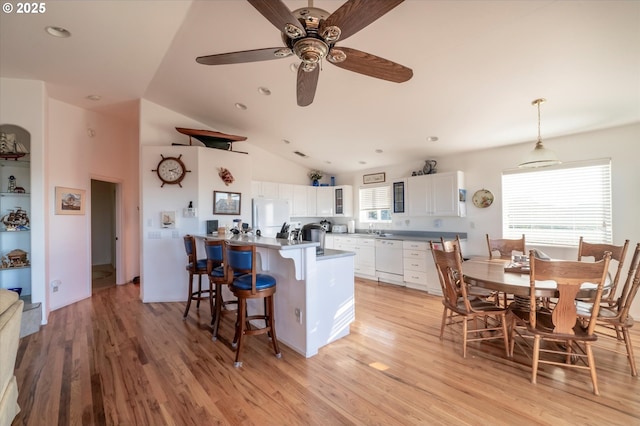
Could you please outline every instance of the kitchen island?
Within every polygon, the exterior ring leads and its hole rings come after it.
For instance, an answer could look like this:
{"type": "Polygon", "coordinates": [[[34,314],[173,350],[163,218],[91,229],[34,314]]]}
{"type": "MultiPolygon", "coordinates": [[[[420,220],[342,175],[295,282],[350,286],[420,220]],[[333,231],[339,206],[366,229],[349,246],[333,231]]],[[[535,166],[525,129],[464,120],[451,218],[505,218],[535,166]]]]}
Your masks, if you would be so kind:
{"type": "MultiPolygon", "coordinates": [[[[307,358],[318,354],[318,349],[349,334],[351,324],[355,318],[354,283],[354,252],[326,249],[324,254],[316,255],[317,242],[295,241],[265,237],[235,235],[222,237],[207,235],[198,238],[213,239],[224,239],[230,244],[255,244],[259,259],[259,271],[270,274],[276,278],[275,310],[276,334],[279,341],[307,358]]],[[[257,310],[262,312],[263,305],[254,301],[249,301],[249,311],[257,310]]]]}

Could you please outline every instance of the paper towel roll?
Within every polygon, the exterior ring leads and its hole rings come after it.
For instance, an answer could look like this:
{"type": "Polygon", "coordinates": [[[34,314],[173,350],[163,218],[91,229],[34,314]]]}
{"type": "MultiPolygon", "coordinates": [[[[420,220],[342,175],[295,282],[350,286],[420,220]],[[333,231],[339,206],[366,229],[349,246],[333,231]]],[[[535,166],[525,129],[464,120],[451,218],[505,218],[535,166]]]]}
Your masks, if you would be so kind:
{"type": "Polygon", "coordinates": [[[348,233],[355,233],[355,221],[353,220],[349,220],[347,224],[347,229],[348,233]]]}

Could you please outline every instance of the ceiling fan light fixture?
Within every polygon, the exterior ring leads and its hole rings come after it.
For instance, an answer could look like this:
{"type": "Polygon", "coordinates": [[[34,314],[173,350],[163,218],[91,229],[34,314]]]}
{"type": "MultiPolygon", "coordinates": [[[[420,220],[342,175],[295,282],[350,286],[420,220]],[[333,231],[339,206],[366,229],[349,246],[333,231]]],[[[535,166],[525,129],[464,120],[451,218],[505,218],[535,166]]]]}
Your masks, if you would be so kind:
{"type": "Polygon", "coordinates": [[[338,63],[342,62],[347,59],[347,55],[342,50],[334,48],[332,48],[327,56],[327,60],[328,60],[333,63],[338,63]]]}
{"type": "Polygon", "coordinates": [[[325,28],[324,28],[321,34],[322,38],[328,43],[333,43],[337,41],[340,37],[341,33],[341,29],[339,27],[335,26],[329,26],[325,28]]]}
{"type": "Polygon", "coordinates": [[[530,168],[543,167],[561,164],[561,162],[553,151],[544,148],[541,138],[540,125],[540,104],[547,100],[543,98],[533,100],[531,105],[537,106],[538,114],[538,139],[534,149],[526,155],[525,159],[517,166],[521,168],[530,168]]]}
{"type": "Polygon", "coordinates": [[[277,58],[281,58],[290,56],[294,53],[293,52],[290,48],[283,48],[275,51],[274,54],[277,58]]]}
{"type": "Polygon", "coordinates": [[[294,44],[293,49],[294,53],[305,63],[317,63],[327,56],[329,49],[328,45],[321,40],[311,38],[307,38],[298,41],[294,44]]]}
{"type": "Polygon", "coordinates": [[[285,27],[283,32],[291,39],[296,39],[301,37],[305,35],[301,29],[295,25],[293,24],[287,23],[285,27]]]}

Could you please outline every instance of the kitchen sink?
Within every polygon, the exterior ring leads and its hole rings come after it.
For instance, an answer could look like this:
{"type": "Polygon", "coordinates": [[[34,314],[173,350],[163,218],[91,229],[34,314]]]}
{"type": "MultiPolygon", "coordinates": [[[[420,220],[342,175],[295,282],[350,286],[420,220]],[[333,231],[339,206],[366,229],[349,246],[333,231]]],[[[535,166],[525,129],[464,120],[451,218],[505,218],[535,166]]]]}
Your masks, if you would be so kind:
{"type": "Polygon", "coordinates": [[[383,237],[381,238],[389,237],[393,236],[393,234],[387,233],[381,233],[376,235],[379,237],[383,237]]]}

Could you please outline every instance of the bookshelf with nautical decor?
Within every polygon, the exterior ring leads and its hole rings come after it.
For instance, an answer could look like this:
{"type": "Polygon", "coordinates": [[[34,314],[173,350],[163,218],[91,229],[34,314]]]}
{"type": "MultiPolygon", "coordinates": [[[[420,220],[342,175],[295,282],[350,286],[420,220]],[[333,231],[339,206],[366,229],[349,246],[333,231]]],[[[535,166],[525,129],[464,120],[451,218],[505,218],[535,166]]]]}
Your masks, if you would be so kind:
{"type": "Polygon", "coordinates": [[[2,125],[0,129],[0,287],[17,291],[22,297],[31,295],[30,245],[31,247],[30,222],[29,216],[30,210],[30,168],[29,153],[30,137],[28,132],[18,126],[2,125]]]}

